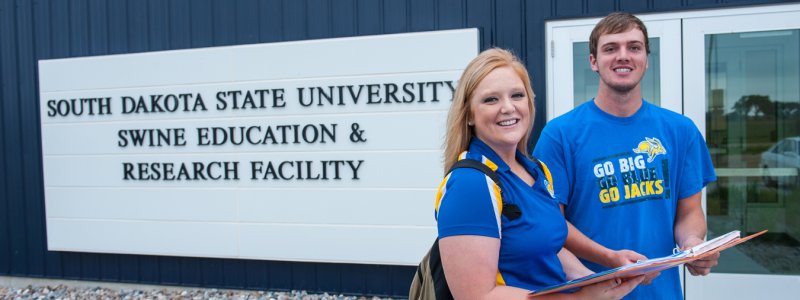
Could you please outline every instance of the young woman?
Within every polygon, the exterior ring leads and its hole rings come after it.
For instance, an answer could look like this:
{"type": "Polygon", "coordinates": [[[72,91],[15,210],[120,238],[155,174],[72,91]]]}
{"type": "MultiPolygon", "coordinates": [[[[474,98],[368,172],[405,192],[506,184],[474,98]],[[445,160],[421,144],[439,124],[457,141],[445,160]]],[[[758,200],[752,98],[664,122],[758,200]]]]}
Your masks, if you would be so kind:
{"type": "MultiPolygon", "coordinates": [[[[567,235],[567,226],[554,196],[546,167],[535,162],[528,156],[527,143],[534,115],[533,94],[526,68],[509,52],[501,49],[490,49],[483,52],[470,62],[459,81],[448,117],[444,164],[445,173],[460,159],[475,159],[495,169],[503,188],[501,201],[518,212],[510,217],[501,214],[500,194],[482,172],[467,168],[455,169],[443,182],[437,198],[437,218],[439,234],[439,247],[446,279],[451,292],[456,299],[525,299],[531,291],[593,273],[581,265],[573,255],[562,248],[567,235]]],[[[642,276],[624,281],[612,280],[588,286],[574,293],[544,295],[540,299],[618,299],[631,291],[642,280],[642,276]]]]}

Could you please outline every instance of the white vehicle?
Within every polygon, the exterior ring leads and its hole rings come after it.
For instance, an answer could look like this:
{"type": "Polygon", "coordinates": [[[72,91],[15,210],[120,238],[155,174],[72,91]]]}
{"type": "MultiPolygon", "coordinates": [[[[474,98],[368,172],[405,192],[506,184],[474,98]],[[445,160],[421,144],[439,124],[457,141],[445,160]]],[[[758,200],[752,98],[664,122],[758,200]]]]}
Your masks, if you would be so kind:
{"type": "Polygon", "coordinates": [[[800,173],[800,136],[790,137],[781,140],[772,146],[766,151],[761,154],[760,165],[762,169],[762,178],[767,186],[800,184],[798,173],[800,173]]]}

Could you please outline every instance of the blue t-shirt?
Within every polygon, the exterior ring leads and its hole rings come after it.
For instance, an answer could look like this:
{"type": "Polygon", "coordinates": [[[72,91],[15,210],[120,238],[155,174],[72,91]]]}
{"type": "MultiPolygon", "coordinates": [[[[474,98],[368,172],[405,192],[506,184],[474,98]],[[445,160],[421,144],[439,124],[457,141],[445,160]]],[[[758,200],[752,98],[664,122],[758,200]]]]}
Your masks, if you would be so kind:
{"type": "Polygon", "coordinates": [[[564,282],[565,276],[557,254],[563,246],[567,233],[566,223],[552,194],[547,188],[549,184],[539,165],[518,152],[515,157],[535,179],[533,186],[529,185],[511,171],[508,165],[487,145],[474,136],[466,157],[497,166],[496,172],[502,185],[502,203],[517,205],[521,212],[521,217],[511,220],[500,214],[500,203],[493,189],[493,181],[479,171],[467,168],[456,169],[447,177],[440,188],[441,197],[439,203],[437,219],[439,238],[461,235],[475,235],[500,238],[500,249],[498,265],[499,271],[498,284],[533,290],[564,282]]]}
{"type": "MultiPolygon", "coordinates": [[[[674,226],[678,201],[701,191],[706,184],[716,179],[709,153],[702,136],[691,120],[681,115],[645,102],[633,116],[620,118],[601,111],[592,100],[547,123],[534,150],[534,156],[547,164],[553,174],[556,197],[565,205],[565,217],[577,228],[593,240],[613,250],[630,249],[651,258],[670,255],[675,247],[674,226]]],[[[651,284],[638,286],[626,299],[682,299],[678,269],[673,268],[662,272],[651,284]]],[[[582,261],[593,271],[602,271],[608,268],[586,261],[582,261]]]]}

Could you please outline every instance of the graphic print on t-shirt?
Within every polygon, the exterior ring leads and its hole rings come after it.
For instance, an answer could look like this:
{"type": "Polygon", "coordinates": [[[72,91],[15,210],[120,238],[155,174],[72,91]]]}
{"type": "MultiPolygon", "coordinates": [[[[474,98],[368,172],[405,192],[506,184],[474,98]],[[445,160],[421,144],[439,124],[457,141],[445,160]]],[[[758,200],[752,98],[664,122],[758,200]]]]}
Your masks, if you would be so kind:
{"type": "Polygon", "coordinates": [[[657,137],[646,137],[631,148],[631,152],[624,152],[594,159],[592,171],[597,180],[599,191],[597,198],[602,204],[604,208],[608,208],[636,203],[649,200],[667,199],[670,195],[668,187],[669,180],[668,159],[665,154],[659,162],[653,163],[656,157],[668,152],[657,137]]]}
{"type": "Polygon", "coordinates": [[[654,137],[652,138],[645,137],[645,140],[639,143],[637,147],[633,149],[633,153],[647,153],[648,157],[647,162],[649,163],[653,161],[657,155],[666,154],[666,149],[662,145],[659,139],[654,137]]]}

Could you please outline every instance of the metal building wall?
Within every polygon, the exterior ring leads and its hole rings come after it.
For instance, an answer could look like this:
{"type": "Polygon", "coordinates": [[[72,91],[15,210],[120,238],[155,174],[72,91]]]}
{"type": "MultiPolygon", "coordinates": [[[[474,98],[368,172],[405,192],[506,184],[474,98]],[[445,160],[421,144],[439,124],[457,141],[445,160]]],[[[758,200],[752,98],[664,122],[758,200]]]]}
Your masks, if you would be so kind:
{"type": "Polygon", "coordinates": [[[524,60],[529,69],[537,96],[537,113],[532,141],[536,140],[545,120],[545,57],[544,20],[598,16],[617,10],[639,13],[791,2],[774,0],[493,0],[126,0],[110,1],[102,0],[0,0],[0,165],[0,275],[229,288],[324,291],[337,293],[405,296],[415,268],[395,266],[314,263],[59,252],[47,251],[42,173],[37,73],[37,60],[59,58],[340,37],[478,27],[481,31],[481,49],[496,46],[511,49],[524,60]]]}

